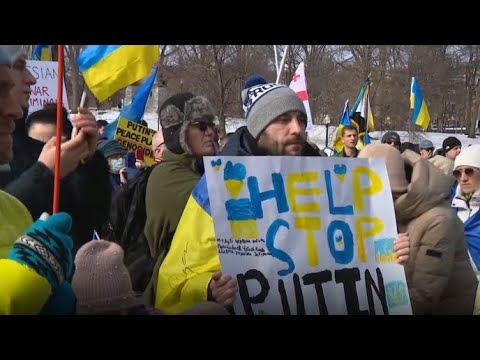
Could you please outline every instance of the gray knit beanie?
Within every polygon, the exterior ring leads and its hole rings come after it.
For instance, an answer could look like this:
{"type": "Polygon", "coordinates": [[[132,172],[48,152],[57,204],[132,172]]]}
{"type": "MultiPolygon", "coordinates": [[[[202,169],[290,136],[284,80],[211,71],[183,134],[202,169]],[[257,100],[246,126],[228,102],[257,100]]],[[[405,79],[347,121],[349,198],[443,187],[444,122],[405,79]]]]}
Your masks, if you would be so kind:
{"type": "Polygon", "coordinates": [[[305,108],[303,103],[294,91],[285,85],[271,83],[257,85],[243,90],[241,95],[246,115],[247,128],[253,137],[257,139],[261,133],[274,119],[283,114],[290,111],[298,111],[304,114],[306,119],[307,117],[305,108]]]}

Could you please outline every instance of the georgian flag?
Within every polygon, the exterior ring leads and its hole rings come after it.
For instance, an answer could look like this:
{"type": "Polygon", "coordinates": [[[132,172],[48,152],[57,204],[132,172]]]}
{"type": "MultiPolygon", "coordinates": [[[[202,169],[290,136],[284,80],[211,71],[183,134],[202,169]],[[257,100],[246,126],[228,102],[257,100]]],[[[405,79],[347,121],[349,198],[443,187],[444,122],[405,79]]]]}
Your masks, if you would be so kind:
{"type": "Polygon", "coordinates": [[[307,131],[312,128],[313,124],[308,98],[307,88],[304,69],[304,62],[301,62],[298,67],[295,73],[289,86],[293,90],[294,90],[301,100],[302,100],[306,110],[307,118],[307,124],[306,129],[307,131]]]}

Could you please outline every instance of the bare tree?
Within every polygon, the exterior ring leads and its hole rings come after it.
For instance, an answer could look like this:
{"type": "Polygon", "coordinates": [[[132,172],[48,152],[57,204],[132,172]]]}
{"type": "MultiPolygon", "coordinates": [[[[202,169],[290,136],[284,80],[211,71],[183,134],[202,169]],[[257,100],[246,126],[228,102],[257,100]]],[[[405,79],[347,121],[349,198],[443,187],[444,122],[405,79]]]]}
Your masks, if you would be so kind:
{"type": "Polygon", "coordinates": [[[65,72],[67,81],[66,82],[67,92],[70,92],[69,103],[70,109],[75,110],[80,103],[80,98],[82,93],[85,86],[85,83],[77,65],[76,61],[85,45],[65,45],[65,66],[66,70],[65,72]]]}
{"type": "MultiPolygon", "coordinates": [[[[304,60],[312,116],[317,121],[328,113],[333,120],[340,117],[344,101],[348,98],[354,101],[365,77],[371,73],[372,86],[370,98],[377,130],[391,129],[405,129],[409,127],[409,96],[411,76],[416,76],[420,83],[430,112],[432,123],[441,130],[454,122],[467,125],[470,136],[474,136],[480,105],[479,83],[480,47],[475,45],[461,46],[443,45],[290,45],[281,82],[288,84],[299,63],[304,60]]],[[[243,116],[240,93],[247,77],[257,72],[271,82],[276,78],[273,45],[162,45],[157,83],[163,95],[158,98],[159,105],[169,93],[187,91],[208,96],[218,113],[222,134],[225,130],[225,118],[243,116]]],[[[66,82],[71,108],[77,107],[84,83],[75,62],[81,50],[82,45],[65,45],[66,82]]],[[[96,104],[100,106],[108,106],[124,95],[120,91],[106,102],[96,104]]],[[[277,45],[280,55],[284,50],[286,45],[277,45]]],[[[31,46],[25,49],[31,54],[31,46]]]]}
{"type": "Polygon", "coordinates": [[[179,91],[188,91],[204,95],[211,100],[217,112],[219,119],[220,133],[225,134],[225,117],[232,113],[237,115],[241,108],[240,103],[240,94],[246,75],[267,68],[264,63],[268,63],[267,59],[254,55],[262,53],[262,49],[245,45],[241,46],[223,45],[181,45],[177,53],[175,64],[171,64],[168,69],[169,88],[179,91]],[[253,62],[258,64],[256,68],[252,67],[253,62]]]}
{"type": "Polygon", "coordinates": [[[324,75],[322,71],[326,66],[327,49],[327,45],[300,45],[304,55],[305,69],[305,76],[307,84],[309,97],[309,102],[312,114],[312,120],[315,125],[322,116],[320,97],[321,99],[322,88],[316,84],[324,83],[324,75]]]}
{"type": "Polygon", "coordinates": [[[475,132],[478,113],[478,108],[480,104],[478,90],[480,82],[479,66],[480,64],[480,45],[464,45],[462,50],[466,61],[465,66],[465,80],[466,98],[465,96],[466,104],[466,121],[468,132],[468,138],[475,138],[475,132]]]}

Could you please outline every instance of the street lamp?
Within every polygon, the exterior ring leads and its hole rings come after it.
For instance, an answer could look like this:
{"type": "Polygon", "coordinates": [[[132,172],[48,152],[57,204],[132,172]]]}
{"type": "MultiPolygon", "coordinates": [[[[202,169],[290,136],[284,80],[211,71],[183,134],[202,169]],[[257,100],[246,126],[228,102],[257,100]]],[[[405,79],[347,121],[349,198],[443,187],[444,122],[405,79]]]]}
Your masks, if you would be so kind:
{"type": "Polygon", "coordinates": [[[326,127],[326,134],[325,147],[328,147],[328,129],[331,122],[331,120],[328,114],[324,117],[323,122],[323,123],[326,127]]]}

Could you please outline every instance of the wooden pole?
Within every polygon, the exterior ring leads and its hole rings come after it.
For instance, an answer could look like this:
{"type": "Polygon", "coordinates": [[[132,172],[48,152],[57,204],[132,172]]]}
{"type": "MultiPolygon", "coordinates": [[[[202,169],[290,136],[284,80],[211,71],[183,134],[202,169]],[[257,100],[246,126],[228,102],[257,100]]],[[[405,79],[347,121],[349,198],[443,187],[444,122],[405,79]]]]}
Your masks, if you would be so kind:
{"type": "Polygon", "coordinates": [[[59,210],[60,186],[60,167],[61,157],[62,129],[63,91],[64,62],[64,45],[58,45],[58,65],[57,88],[57,114],[56,137],[55,167],[54,176],[54,184],[53,207],[53,214],[57,213],[59,210]]]}

